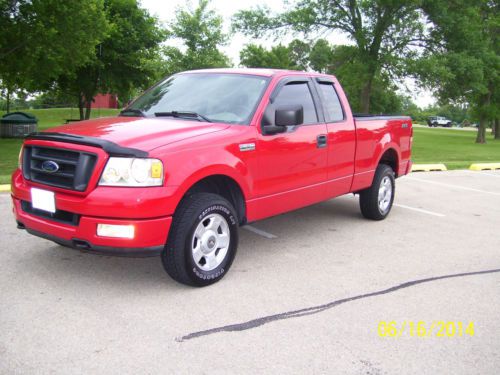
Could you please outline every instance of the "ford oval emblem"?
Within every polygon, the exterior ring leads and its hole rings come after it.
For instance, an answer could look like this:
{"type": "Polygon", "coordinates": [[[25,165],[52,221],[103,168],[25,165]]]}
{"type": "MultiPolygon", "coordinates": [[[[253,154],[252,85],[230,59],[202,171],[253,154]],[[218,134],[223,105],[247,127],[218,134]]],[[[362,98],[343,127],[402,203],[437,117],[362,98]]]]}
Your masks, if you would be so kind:
{"type": "Polygon", "coordinates": [[[58,171],[60,167],[59,166],[56,162],[52,161],[48,160],[50,161],[44,161],[41,165],[42,170],[46,171],[44,172],[54,173],[58,171]]]}

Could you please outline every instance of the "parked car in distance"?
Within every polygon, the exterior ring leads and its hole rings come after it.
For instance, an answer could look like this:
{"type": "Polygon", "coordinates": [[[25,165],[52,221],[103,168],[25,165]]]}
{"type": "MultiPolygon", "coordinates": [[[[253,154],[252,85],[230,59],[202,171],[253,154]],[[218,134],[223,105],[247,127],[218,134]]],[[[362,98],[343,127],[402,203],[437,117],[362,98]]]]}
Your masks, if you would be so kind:
{"type": "Polygon", "coordinates": [[[457,125],[458,127],[463,128],[468,128],[473,127],[471,128],[476,128],[480,125],[467,119],[464,119],[461,124],[457,125]]]}
{"type": "Polygon", "coordinates": [[[371,220],[384,220],[391,210],[395,192],[395,179],[411,172],[412,119],[405,116],[354,116],[338,79],[330,75],[292,71],[260,69],[214,69],[180,73],[164,79],[133,102],[118,116],[84,121],[29,135],[23,144],[18,167],[12,177],[12,197],[15,217],[19,228],[62,245],[88,252],[124,255],[160,255],[164,269],[177,282],[195,286],[205,286],[216,282],[226,275],[236,255],[239,226],[350,193],[358,194],[361,214],[371,220]]]}
{"type": "Polygon", "coordinates": [[[452,125],[452,121],[444,117],[434,116],[432,116],[428,118],[427,123],[429,127],[435,127],[439,126],[446,127],[451,127],[452,125]]]}

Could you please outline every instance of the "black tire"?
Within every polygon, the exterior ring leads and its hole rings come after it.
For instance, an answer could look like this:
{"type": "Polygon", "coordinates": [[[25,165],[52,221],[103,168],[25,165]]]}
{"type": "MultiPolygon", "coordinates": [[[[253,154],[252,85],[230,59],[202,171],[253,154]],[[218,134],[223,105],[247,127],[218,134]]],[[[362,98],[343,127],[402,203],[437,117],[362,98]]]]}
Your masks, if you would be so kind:
{"type": "Polygon", "coordinates": [[[386,218],[390,212],[393,204],[395,192],[395,180],[393,168],[385,164],[380,164],[376,170],[373,182],[371,187],[360,192],[360,198],[359,200],[361,212],[365,218],[375,220],[382,220],[386,218]],[[387,209],[382,209],[379,203],[379,191],[383,181],[390,181],[391,191],[390,199],[387,201],[388,205],[387,209]],[[384,180],[387,176],[388,180],[384,180]]]}
{"type": "MultiPolygon", "coordinates": [[[[165,270],[173,279],[183,284],[200,287],[212,284],[220,280],[228,271],[236,254],[238,242],[238,220],[233,206],[225,199],[218,195],[210,193],[197,193],[184,198],[175,212],[166,245],[161,255],[162,263],[165,270]],[[192,249],[195,242],[199,240],[194,238],[194,233],[198,226],[209,222],[215,217],[222,217],[226,223],[225,231],[229,231],[229,245],[224,247],[227,251],[219,264],[213,269],[207,270],[201,269],[208,264],[202,265],[203,259],[207,262],[206,258],[201,258],[198,264],[195,260],[192,249]]],[[[210,240],[214,254],[222,250],[217,248],[219,240],[210,240]]],[[[223,233],[220,225],[216,230],[223,233]]],[[[208,247],[208,240],[203,246],[208,247]]]]}

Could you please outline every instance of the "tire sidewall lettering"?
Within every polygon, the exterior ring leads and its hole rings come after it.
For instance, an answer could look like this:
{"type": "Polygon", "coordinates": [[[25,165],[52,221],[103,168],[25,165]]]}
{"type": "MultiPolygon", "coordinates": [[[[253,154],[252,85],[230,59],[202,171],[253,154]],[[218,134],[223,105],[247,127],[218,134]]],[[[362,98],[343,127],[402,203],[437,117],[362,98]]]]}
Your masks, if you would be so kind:
{"type": "Polygon", "coordinates": [[[222,205],[214,205],[210,207],[209,207],[202,212],[198,217],[198,221],[199,219],[200,221],[209,214],[214,211],[218,211],[224,213],[229,219],[232,225],[236,225],[236,220],[229,209],[226,207],[222,205]]]}
{"type": "Polygon", "coordinates": [[[212,280],[220,277],[224,274],[225,270],[224,268],[220,268],[217,272],[210,274],[212,273],[202,273],[195,267],[193,267],[192,270],[195,275],[199,278],[203,280],[212,280]]]}

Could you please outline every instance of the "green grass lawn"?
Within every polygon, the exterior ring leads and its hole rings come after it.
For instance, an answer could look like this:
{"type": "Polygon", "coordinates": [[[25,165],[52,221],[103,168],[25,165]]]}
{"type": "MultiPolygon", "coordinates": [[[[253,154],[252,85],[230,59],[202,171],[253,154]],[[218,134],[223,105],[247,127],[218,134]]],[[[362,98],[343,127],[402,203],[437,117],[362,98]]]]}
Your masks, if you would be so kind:
{"type": "MultiPolygon", "coordinates": [[[[14,171],[17,166],[19,150],[22,143],[21,139],[0,138],[0,184],[5,184],[10,182],[10,174],[14,171]]],[[[23,110],[22,111],[36,116],[38,120],[38,130],[42,130],[63,124],[65,123],[66,119],[74,119],[79,118],[79,112],[77,108],[58,108],[54,109],[23,110]]],[[[94,109],[91,112],[91,118],[110,116],[114,116],[120,111],[116,109],[94,109]]],[[[4,115],[5,112],[0,111],[0,117],[4,115]]]]}
{"type": "MultiPolygon", "coordinates": [[[[50,109],[20,110],[23,112],[34,115],[38,120],[38,129],[42,130],[59,125],[64,124],[67,119],[79,119],[79,110],[76,108],[52,108],[50,109]]],[[[91,114],[91,118],[110,116],[116,115],[121,110],[115,109],[92,109],[91,114]]],[[[4,115],[5,111],[0,111],[0,117],[4,115]]]]}
{"type": "Polygon", "coordinates": [[[0,138],[0,184],[5,184],[10,183],[10,174],[14,171],[17,166],[20,147],[22,143],[22,140],[16,139],[8,139],[0,138]]]}
{"type": "Polygon", "coordinates": [[[489,129],[488,131],[486,144],[475,144],[476,131],[436,128],[414,128],[414,140],[412,154],[412,159],[414,163],[444,163],[448,169],[461,169],[468,168],[470,164],[484,162],[500,162],[500,140],[494,140],[489,129]]]}
{"type": "MultiPolygon", "coordinates": [[[[461,169],[466,168],[473,162],[500,162],[500,141],[493,139],[488,130],[488,143],[481,145],[475,143],[476,131],[436,128],[419,128],[414,128],[414,140],[412,158],[415,163],[444,163],[450,169],[461,169]]],[[[11,173],[17,166],[18,155],[22,139],[6,139],[0,138],[0,184],[9,183],[11,173]]],[[[62,109],[47,109],[27,111],[39,118],[39,131],[65,123],[65,119],[78,117],[78,109],[64,108],[62,109]]],[[[101,109],[91,111],[92,117],[98,117],[111,116],[117,114],[119,110],[107,109],[101,109]]]]}

